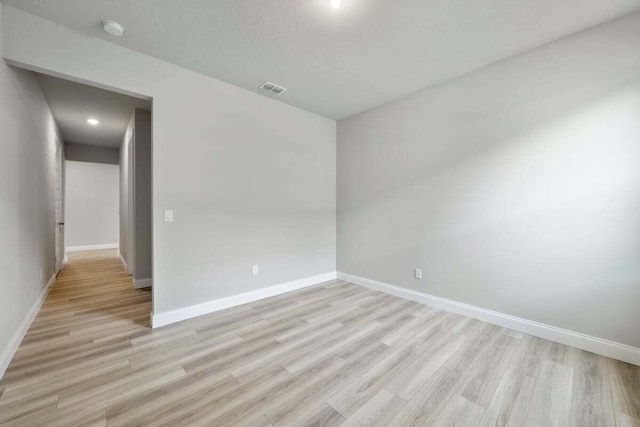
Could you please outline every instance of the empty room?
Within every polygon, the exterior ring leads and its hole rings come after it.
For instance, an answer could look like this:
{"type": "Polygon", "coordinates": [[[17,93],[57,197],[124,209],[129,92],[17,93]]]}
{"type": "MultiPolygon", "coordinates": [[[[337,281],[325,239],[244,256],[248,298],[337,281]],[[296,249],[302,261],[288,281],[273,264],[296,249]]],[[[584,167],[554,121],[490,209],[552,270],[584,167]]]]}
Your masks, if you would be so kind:
{"type": "Polygon", "coordinates": [[[0,426],[597,426],[640,427],[640,0],[515,0],[511,1],[359,0],[0,0],[0,214],[0,426]]]}

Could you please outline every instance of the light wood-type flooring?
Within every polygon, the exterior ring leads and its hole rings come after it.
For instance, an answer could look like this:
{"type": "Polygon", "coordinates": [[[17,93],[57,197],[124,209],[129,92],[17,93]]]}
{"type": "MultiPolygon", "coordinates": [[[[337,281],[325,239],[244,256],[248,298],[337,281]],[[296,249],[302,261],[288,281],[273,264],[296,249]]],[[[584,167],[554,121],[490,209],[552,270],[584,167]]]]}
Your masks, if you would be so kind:
{"type": "Polygon", "coordinates": [[[334,281],[153,330],[149,329],[150,291],[132,289],[130,277],[125,274],[113,250],[72,253],[0,384],[0,424],[21,426],[148,425],[268,426],[355,425],[488,426],[640,426],[640,368],[631,365],[339,281],[334,281]]]}

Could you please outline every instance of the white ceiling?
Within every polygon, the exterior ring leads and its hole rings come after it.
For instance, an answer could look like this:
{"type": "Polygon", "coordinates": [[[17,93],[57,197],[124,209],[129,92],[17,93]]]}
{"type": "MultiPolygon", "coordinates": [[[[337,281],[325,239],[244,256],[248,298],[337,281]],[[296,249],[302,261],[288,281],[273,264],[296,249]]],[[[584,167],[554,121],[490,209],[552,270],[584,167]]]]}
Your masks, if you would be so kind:
{"type": "Polygon", "coordinates": [[[289,89],[277,99],[331,118],[341,119],[499,60],[617,17],[640,8],[640,0],[342,0],[343,6],[338,12],[329,8],[330,0],[191,0],[187,1],[165,0],[1,0],[7,4],[78,30],[254,91],[265,79],[289,89]],[[125,36],[118,38],[111,37],[101,29],[101,19],[112,19],[125,26],[125,36]]]}
{"type": "Polygon", "coordinates": [[[38,80],[59,128],[64,141],[83,144],[111,147],[119,147],[125,134],[125,130],[134,108],[151,109],[150,101],[140,99],[45,75],[37,74],[38,80]],[[100,125],[94,126],[87,123],[87,119],[91,117],[100,121],[100,125]]]}

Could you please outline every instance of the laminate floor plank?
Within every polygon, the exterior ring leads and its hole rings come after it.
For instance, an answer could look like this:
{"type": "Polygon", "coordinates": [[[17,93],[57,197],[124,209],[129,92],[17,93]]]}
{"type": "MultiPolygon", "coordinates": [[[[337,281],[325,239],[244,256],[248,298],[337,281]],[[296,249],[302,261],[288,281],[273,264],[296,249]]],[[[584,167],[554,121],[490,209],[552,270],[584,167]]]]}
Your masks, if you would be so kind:
{"type": "Polygon", "coordinates": [[[535,386],[535,380],[529,376],[513,371],[510,369],[506,369],[491,400],[488,405],[479,426],[482,427],[503,427],[507,426],[514,427],[519,427],[524,425],[535,386]]]}
{"type": "Polygon", "coordinates": [[[617,411],[615,412],[616,426],[619,427],[640,427],[640,419],[637,419],[617,411]]]}
{"type": "Polygon", "coordinates": [[[230,426],[237,427],[405,425],[534,426],[640,426],[640,368],[546,340],[336,280],[154,329],[150,329],[151,290],[135,290],[114,249],[72,253],[0,382],[0,426],[230,426]]]}
{"type": "Polygon", "coordinates": [[[607,376],[606,358],[592,353],[576,349],[574,353],[574,360],[573,391],[571,413],[571,426],[579,427],[615,426],[615,414],[612,402],[612,395],[607,376]]]}
{"type": "Polygon", "coordinates": [[[428,426],[432,425],[435,419],[443,412],[443,408],[451,401],[458,398],[457,392],[463,377],[459,373],[444,367],[437,371],[435,375],[429,377],[418,392],[393,419],[390,424],[394,426],[428,426]]]}
{"type": "Polygon", "coordinates": [[[460,396],[456,396],[449,401],[435,418],[431,425],[434,427],[456,426],[463,427],[476,427],[480,421],[486,409],[460,396]]]}
{"type": "Polygon", "coordinates": [[[265,408],[265,413],[268,419],[275,425],[293,423],[297,420],[306,417],[306,414],[314,414],[318,408],[322,406],[320,402],[325,402],[341,388],[343,384],[351,378],[357,377],[368,371],[370,367],[376,364],[389,353],[389,347],[383,344],[379,344],[368,352],[358,359],[346,363],[328,375],[306,386],[299,394],[288,396],[286,400],[278,405],[271,404],[265,408]]]}
{"type": "Polygon", "coordinates": [[[607,364],[609,376],[611,381],[613,401],[615,410],[640,420],[640,367],[611,359],[607,359],[607,364]]]}
{"type": "Polygon", "coordinates": [[[553,344],[552,342],[537,337],[529,336],[524,336],[521,341],[518,353],[512,360],[511,367],[516,370],[533,378],[537,378],[543,363],[547,358],[553,344]]]}
{"type": "Polygon", "coordinates": [[[461,396],[468,400],[477,404],[482,407],[487,408],[506,370],[513,353],[515,352],[518,339],[506,334],[501,334],[487,352],[483,353],[482,357],[475,363],[475,367],[461,390],[461,396]]]}
{"type": "Polygon", "coordinates": [[[387,426],[396,415],[400,412],[407,402],[384,388],[377,393],[364,405],[353,414],[343,425],[351,427],[362,426],[387,426]]]}
{"type": "Polygon", "coordinates": [[[542,364],[525,424],[525,426],[548,427],[570,426],[571,407],[573,378],[573,368],[568,367],[548,360],[545,360],[542,364]]]}
{"type": "Polygon", "coordinates": [[[431,325],[414,337],[408,337],[407,345],[399,346],[394,349],[393,353],[372,368],[361,377],[354,378],[354,380],[347,384],[327,402],[345,416],[350,416],[389,383],[393,382],[399,373],[412,363],[445,335],[450,326],[457,320],[456,316],[445,316],[438,322],[431,325]]]}

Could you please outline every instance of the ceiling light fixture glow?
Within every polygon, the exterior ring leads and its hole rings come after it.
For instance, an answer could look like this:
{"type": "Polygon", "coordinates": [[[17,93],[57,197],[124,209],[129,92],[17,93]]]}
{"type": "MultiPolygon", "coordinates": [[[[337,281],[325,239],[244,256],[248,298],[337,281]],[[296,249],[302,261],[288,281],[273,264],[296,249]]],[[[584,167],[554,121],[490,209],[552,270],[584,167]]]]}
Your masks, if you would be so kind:
{"type": "Polygon", "coordinates": [[[100,123],[99,120],[98,120],[94,118],[88,118],[86,122],[93,126],[97,126],[100,123]]]}
{"type": "Polygon", "coordinates": [[[331,7],[334,9],[339,9],[341,5],[341,0],[331,0],[331,7]]]}

